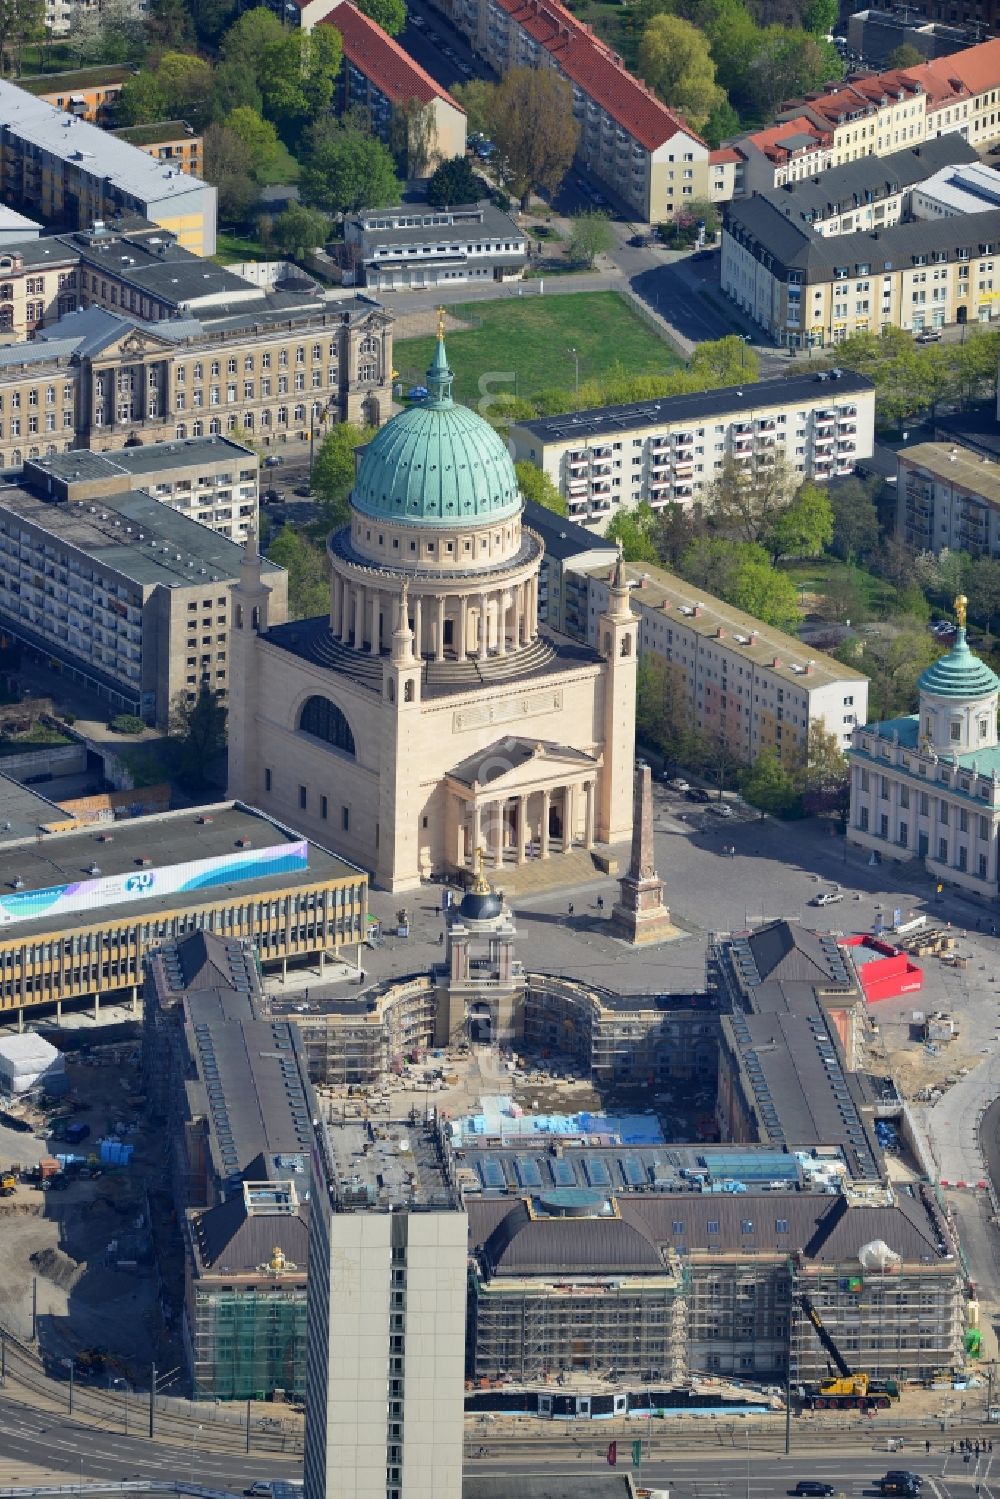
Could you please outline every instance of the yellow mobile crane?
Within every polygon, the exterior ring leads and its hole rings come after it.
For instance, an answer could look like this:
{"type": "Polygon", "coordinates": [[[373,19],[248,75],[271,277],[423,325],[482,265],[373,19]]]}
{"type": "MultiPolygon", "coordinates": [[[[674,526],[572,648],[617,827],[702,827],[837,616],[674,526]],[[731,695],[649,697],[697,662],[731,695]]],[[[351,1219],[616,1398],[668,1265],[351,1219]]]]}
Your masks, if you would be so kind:
{"type": "Polygon", "coordinates": [[[819,1340],[838,1372],[838,1377],[813,1385],[803,1387],[803,1401],[810,1409],[885,1409],[899,1399],[899,1386],[895,1380],[875,1381],[867,1373],[851,1370],[808,1296],[800,1293],[797,1300],[812,1324],[819,1340]]]}

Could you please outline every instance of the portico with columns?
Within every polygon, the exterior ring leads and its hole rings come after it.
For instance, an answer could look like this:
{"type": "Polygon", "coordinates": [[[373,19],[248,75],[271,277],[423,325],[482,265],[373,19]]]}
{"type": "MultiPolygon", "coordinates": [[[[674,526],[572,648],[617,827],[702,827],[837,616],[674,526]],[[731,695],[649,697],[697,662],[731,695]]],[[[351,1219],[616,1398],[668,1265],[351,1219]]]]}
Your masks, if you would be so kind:
{"type": "Polygon", "coordinates": [[[539,628],[538,595],[543,540],[523,522],[523,502],[513,464],[502,439],[474,411],[455,403],[442,335],[427,377],[428,399],[389,420],[360,453],[347,524],[328,538],[330,602],[328,615],[270,627],[256,605],[254,565],[233,592],[234,612],[264,621],[258,632],[240,635],[239,668],[230,690],[230,791],[370,870],[377,885],[403,892],[435,874],[475,869],[479,847],[492,871],[624,841],[630,838],[637,626],[620,566],[600,622],[598,650],[539,628]]]}

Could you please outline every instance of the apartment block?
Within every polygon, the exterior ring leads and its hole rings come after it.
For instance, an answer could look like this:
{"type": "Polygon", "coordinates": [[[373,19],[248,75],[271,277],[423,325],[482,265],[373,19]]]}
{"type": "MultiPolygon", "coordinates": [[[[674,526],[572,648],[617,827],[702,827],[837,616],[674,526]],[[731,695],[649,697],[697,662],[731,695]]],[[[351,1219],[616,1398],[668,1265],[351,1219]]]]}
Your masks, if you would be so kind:
{"type": "Polygon", "coordinates": [[[539,620],[553,630],[579,638],[585,634],[587,611],[587,582],[584,570],[591,566],[609,565],[615,560],[616,548],[585,526],[558,514],[531,500],[525,502],[524,521],[542,540],[544,547],[538,586],[538,602],[539,620]]]}
{"type": "Polygon", "coordinates": [[[462,1499],[465,1334],[468,1222],[454,1176],[444,1122],[434,1114],[416,1121],[320,1125],[313,1161],[307,1314],[308,1348],[304,1469],[304,1499],[401,1499],[427,1494],[439,1499],[462,1499]]]}
{"type": "MultiPolygon", "coordinates": [[[[809,651],[800,641],[757,620],[659,568],[627,564],[632,607],[639,619],[638,646],[640,657],[647,653],[667,664],[687,699],[691,725],[706,734],[722,736],[740,760],[750,765],[762,750],[773,751],[786,766],[802,763],[811,726],[818,722],[846,750],[855,726],[866,721],[868,679],[829,656],[809,651]]],[[[590,570],[588,644],[597,644],[597,622],[609,596],[607,572],[590,570]]]]}
{"type": "MultiPolygon", "coordinates": [[[[254,295],[233,307],[217,307],[200,315],[149,321],[133,314],[89,305],[38,331],[32,341],[0,348],[0,468],[17,471],[28,461],[83,447],[106,453],[139,444],[248,432],[266,448],[308,441],[310,430],[327,418],[382,423],[391,384],[391,317],[379,307],[353,299],[330,305],[321,297],[253,291],[254,295]]],[[[92,269],[86,279],[107,294],[115,290],[92,269]]],[[[83,297],[81,269],[76,292],[67,285],[65,295],[83,297]]]]}
{"type": "Polygon", "coordinates": [[[345,257],[363,284],[376,290],[413,289],[476,281],[504,281],[520,279],[528,262],[529,239],[510,217],[487,200],[476,204],[438,209],[410,204],[398,208],[370,209],[344,220],[345,257]]]}
{"type": "MultiPolygon", "coordinates": [[[[185,514],[136,489],[113,493],[97,479],[93,499],[67,499],[62,485],[30,466],[24,484],[0,488],[0,628],[7,637],[59,661],[64,672],[104,699],[112,711],[129,711],[165,728],[175,695],[193,697],[203,685],[225,693],[229,682],[230,587],[239,574],[244,550],[185,514]]],[[[264,562],[274,606],[283,617],[287,608],[286,573],[275,565],[264,562]]]]}
{"type": "Polygon", "coordinates": [[[734,195],[740,197],[765,192],[816,176],[830,169],[833,163],[832,133],[801,114],[739,138],[732,144],[739,160],[735,166],[734,195]]]}
{"type": "Polygon", "coordinates": [[[410,133],[408,175],[414,178],[429,177],[442,161],[466,154],[466,116],[464,108],[421,67],[406,51],[375,22],[348,0],[344,0],[321,19],[323,24],[335,26],[343,39],[344,63],[341,76],[341,109],[364,109],[376,134],[387,143],[398,111],[416,101],[421,107],[418,119],[407,122],[410,133]]]}
{"type": "MultiPolygon", "coordinates": [[[[937,179],[962,181],[965,174],[987,173],[997,187],[997,200],[1000,204],[1000,175],[979,166],[975,150],[958,134],[949,134],[883,157],[870,157],[828,170],[812,178],[786,182],[782,188],[763,191],[758,194],[794,222],[826,237],[887,228],[914,213],[919,196],[937,179]]],[[[968,205],[966,211],[976,212],[992,205],[987,197],[968,205]]]]}
{"type": "Polygon", "coordinates": [[[613,514],[646,501],[656,510],[672,503],[689,504],[715,479],[728,459],[749,467],[783,457],[796,473],[818,481],[851,473],[856,463],[872,454],[874,435],[874,388],[866,378],[844,370],[834,378],[810,376],[762,382],[641,403],[583,411],[511,425],[509,439],[515,460],[529,460],[544,470],[566,500],[570,519],[604,531],[613,514]]]}
{"type": "Polygon", "coordinates": [[[898,453],[896,533],[913,549],[939,552],[946,548],[975,556],[1000,557],[1000,467],[988,457],[944,442],[921,443],[898,453]]]}
{"type": "Polygon", "coordinates": [[[145,493],[234,542],[244,544],[250,531],[257,532],[259,463],[256,452],[226,437],[213,436],[121,448],[112,455],[79,450],[35,460],[26,465],[24,481],[59,502],[93,503],[111,495],[136,491],[145,493]]]}
{"type": "Polygon", "coordinates": [[[1000,209],[938,220],[917,220],[882,229],[827,237],[786,215],[770,198],[760,196],[730,205],[724,227],[720,276],[723,291],[777,343],[791,348],[832,346],[858,332],[879,332],[892,326],[914,331],[959,323],[989,323],[995,315],[1000,288],[995,266],[1000,247],[1000,209]]]}
{"type": "Polygon", "coordinates": [[[693,130],[626,69],[620,57],[557,0],[440,0],[440,6],[482,60],[501,76],[514,66],[553,67],[572,87],[574,113],[581,126],[576,160],[583,173],[597,179],[642,222],[658,222],[670,217],[693,198],[725,203],[733,194],[737,156],[727,149],[712,152],[693,130]]]}

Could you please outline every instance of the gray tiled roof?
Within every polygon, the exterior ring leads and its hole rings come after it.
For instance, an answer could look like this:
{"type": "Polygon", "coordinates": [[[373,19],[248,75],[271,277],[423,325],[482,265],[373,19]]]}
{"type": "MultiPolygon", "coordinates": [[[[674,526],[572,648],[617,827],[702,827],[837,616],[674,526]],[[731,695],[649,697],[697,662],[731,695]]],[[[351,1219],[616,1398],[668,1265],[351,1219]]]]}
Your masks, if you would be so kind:
{"type": "Polygon", "coordinates": [[[824,219],[890,196],[926,180],[944,167],[977,161],[977,153],[965,139],[956,133],[949,133],[916,146],[881,157],[867,156],[826,171],[815,177],[798,180],[759,195],[783,212],[807,224],[817,218],[824,219]]]}
{"type": "Polygon", "coordinates": [[[252,1272],[270,1261],[275,1246],[283,1251],[288,1261],[305,1271],[308,1254],[308,1203],[300,1204],[297,1214],[248,1214],[243,1196],[239,1193],[198,1217],[195,1233],[203,1265],[210,1269],[236,1274],[252,1272]]]}

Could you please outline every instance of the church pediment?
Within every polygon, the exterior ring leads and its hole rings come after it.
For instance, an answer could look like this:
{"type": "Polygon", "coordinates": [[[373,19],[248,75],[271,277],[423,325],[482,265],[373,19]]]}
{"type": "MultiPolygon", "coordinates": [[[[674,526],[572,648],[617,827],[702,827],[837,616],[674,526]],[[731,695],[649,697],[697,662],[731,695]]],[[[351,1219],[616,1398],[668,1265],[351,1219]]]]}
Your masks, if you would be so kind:
{"type": "Polygon", "coordinates": [[[572,778],[588,770],[597,771],[600,761],[583,751],[549,741],[534,740],[512,736],[497,741],[464,760],[447,772],[448,779],[472,790],[488,788],[513,794],[521,789],[535,786],[552,778],[572,778]]]}
{"type": "Polygon", "coordinates": [[[173,352],[176,346],[146,330],[130,329],[117,338],[111,340],[101,348],[99,354],[94,353],[94,363],[115,362],[129,363],[140,361],[151,355],[160,356],[173,352]]]}

